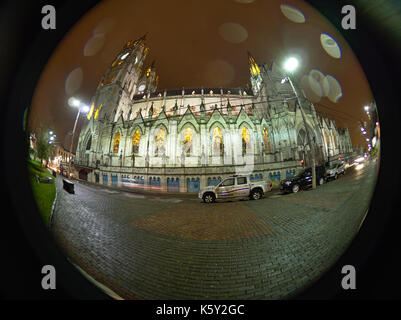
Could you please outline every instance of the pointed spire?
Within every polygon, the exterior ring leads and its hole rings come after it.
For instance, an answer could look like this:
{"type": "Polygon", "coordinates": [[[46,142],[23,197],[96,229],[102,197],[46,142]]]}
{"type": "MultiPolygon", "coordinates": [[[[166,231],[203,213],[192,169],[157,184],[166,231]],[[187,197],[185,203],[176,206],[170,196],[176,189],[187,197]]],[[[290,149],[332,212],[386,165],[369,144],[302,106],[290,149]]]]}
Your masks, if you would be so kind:
{"type": "Polygon", "coordinates": [[[252,54],[247,50],[248,56],[248,62],[250,71],[252,75],[252,76],[256,76],[261,73],[260,72],[259,66],[257,64],[252,54]]]}
{"type": "Polygon", "coordinates": [[[142,37],[137,40],[141,40],[145,41],[146,39],[146,37],[148,33],[147,31],[142,37]]]}

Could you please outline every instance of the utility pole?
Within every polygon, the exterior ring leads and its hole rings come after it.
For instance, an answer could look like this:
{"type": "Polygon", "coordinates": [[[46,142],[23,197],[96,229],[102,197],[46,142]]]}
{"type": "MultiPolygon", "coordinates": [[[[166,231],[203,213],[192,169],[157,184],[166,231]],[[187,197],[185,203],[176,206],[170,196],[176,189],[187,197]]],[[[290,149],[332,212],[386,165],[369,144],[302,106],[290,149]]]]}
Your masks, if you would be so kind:
{"type": "Polygon", "coordinates": [[[316,172],[315,151],[312,145],[312,144],[309,131],[303,109],[297,92],[292,82],[291,78],[287,75],[286,79],[287,78],[296,96],[302,117],[306,132],[308,144],[311,152],[312,168],[312,189],[316,189],[316,172]]]}

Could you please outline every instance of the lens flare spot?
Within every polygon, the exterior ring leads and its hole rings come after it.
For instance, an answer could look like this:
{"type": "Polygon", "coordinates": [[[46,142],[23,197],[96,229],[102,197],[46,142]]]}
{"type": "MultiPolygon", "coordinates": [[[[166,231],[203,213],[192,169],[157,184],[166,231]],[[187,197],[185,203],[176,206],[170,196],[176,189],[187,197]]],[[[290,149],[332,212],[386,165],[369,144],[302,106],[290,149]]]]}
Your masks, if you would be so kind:
{"type": "Polygon", "coordinates": [[[212,80],[215,86],[222,86],[230,84],[233,81],[235,72],[233,67],[227,62],[223,60],[215,60],[206,65],[204,75],[205,82],[211,83],[212,80]]]}
{"type": "Polygon", "coordinates": [[[75,93],[81,86],[83,78],[83,72],[81,68],[82,67],[77,67],[70,72],[66,78],[65,83],[65,91],[67,95],[71,95],[75,93]]]}
{"type": "Polygon", "coordinates": [[[106,34],[106,33],[111,31],[113,28],[115,24],[115,20],[112,18],[105,18],[105,19],[98,23],[93,31],[94,36],[95,35],[98,34],[106,34]]]}
{"type": "Polygon", "coordinates": [[[286,18],[293,22],[298,23],[303,23],[306,21],[305,16],[300,10],[296,8],[289,5],[283,4],[280,6],[281,11],[286,18]]]}
{"type": "Polygon", "coordinates": [[[99,52],[102,48],[105,42],[105,38],[103,33],[98,33],[100,34],[94,34],[86,43],[84,47],[84,50],[83,55],[86,56],[93,56],[99,52]]]}
{"type": "Polygon", "coordinates": [[[321,99],[323,95],[323,90],[320,84],[314,77],[309,74],[302,76],[300,84],[304,94],[307,99],[312,102],[319,102],[321,99]]]}
{"type": "Polygon", "coordinates": [[[329,92],[327,96],[329,100],[335,103],[343,96],[343,93],[342,88],[338,80],[332,76],[331,75],[327,75],[326,77],[328,81],[329,85],[329,92]]]}
{"type": "Polygon", "coordinates": [[[332,57],[337,59],[341,58],[341,49],[337,42],[332,36],[328,35],[329,34],[322,33],[320,37],[320,41],[323,48],[326,52],[326,53],[332,57]]]}
{"type": "Polygon", "coordinates": [[[239,43],[245,41],[248,37],[248,33],[246,29],[244,27],[237,23],[228,22],[221,25],[220,24],[219,30],[218,30],[221,37],[228,42],[233,43],[239,43]]]}
{"type": "Polygon", "coordinates": [[[312,69],[309,74],[312,77],[317,81],[318,81],[323,91],[322,94],[322,96],[327,96],[329,92],[329,83],[324,73],[317,69],[312,69]]]}

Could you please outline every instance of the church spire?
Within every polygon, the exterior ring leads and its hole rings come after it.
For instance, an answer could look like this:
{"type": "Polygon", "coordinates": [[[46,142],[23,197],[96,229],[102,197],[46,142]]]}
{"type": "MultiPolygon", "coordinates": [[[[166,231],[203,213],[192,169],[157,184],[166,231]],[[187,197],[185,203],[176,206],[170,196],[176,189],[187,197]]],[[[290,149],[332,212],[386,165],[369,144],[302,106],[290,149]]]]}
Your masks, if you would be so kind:
{"type": "Polygon", "coordinates": [[[248,55],[248,59],[249,69],[251,73],[252,76],[256,76],[260,74],[260,70],[259,67],[256,62],[252,54],[247,50],[248,55]]]}

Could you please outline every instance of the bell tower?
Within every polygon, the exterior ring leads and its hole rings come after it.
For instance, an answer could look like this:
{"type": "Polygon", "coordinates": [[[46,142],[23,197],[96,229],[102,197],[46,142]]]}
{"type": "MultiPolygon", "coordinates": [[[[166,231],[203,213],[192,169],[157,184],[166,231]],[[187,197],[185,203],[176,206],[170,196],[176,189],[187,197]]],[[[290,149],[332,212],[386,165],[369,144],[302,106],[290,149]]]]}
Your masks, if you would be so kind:
{"type": "Polygon", "coordinates": [[[147,94],[155,92],[157,89],[158,81],[159,77],[156,73],[155,62],[154,60],[151,65],[143,70],[143,74],[139,80],[137,90],[134,94],[143,94],[147,95],[147,94]]]}
{"type": "Polygon", "coordinates": [[[92,99],[94,106],[94,110],[98,110],[97,118],[106,118],[112,122],[121,112],[125,117],[128,112],[129,106],[137,87],[138,81],[142,72],[144,61],[149,51],[145,44],[146,34],[140,38],[134,41],[128,41],[116,56],[99,83],[95,93],[92,99]]]}
{"type": "Polygon", "coordinates": [[[262,84],[263,79],[262,78],[260,69],[254,58],[248,50],[248,62],[251,78],[250,77],[252,88],[253,93],[256,97],[259,94],[262,84]]]}

